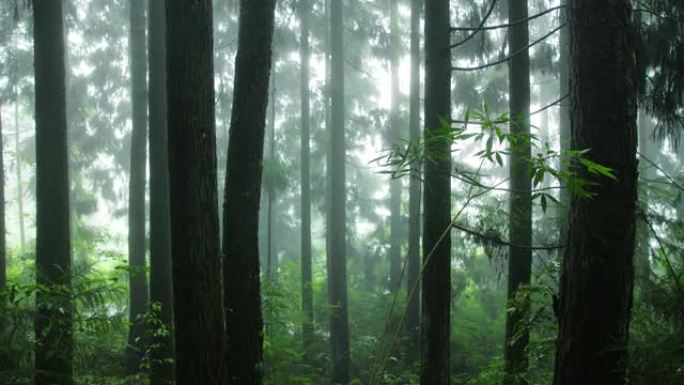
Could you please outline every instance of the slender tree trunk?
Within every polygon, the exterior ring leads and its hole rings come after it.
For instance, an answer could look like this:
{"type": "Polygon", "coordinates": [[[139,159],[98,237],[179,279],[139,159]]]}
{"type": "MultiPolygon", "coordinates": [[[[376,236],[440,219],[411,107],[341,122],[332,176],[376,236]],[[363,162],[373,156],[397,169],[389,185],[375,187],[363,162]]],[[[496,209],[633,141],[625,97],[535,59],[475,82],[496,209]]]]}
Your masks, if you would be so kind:
{"type": "MultiPolygon", "coordinates": [[[[527,22],[523,22],[509,28],[509,38],[510,52],[524,51],[513,57],[509,64],[509,100],[511,121],[510,133],[521,138],[511,145],[510,165],[510,184],[511,188],[509,212],[509,239],[513,245],[532,246],[532,214],[531,181],[528,165],[531,153],[531,144],[527,137],[530,133],[529,117],[530,109],[530,72],[529,53],[525,48],[529,43],[529,31],[527,22]]],[[[506,312],[506,329],[504,349],[505,372],[504,385],[525,385],[528,365],[527,347],[529,340],[529,332],[526,325],[526,317],[529,310],[529,301],[525,301],[511,311],[506,312]]],[[[532,255],[530,248],[510,246],[509,250],[508,263],[508,282],[507,295],[509,303],[514,301],[519,287],[530,284],[532,255]]],[[[528,7],[527,0],[508,0],[509,23],[528,18],[528,7]]]]}
{"type": "Polygon", "coordinates": [[[268,101],[268,90],[272,59],[271,46],[274,28],[275,0],[243,0],[240,4],[241,9],[235,81],[226,178],[226,192],[224,204],[224,284],[227,316],[226,325],[228,336],[228,383],[232,385],[258,385],[263,383],[263,327],[259,271],[258,228],[265,126],[268,101]]]}
{"type": "Polygon", "coordinates": [[[451,225],[450,172],[451,165],[450,142],[434,140],[434,133],[441,128],[441,121],[450,121],[451,113],[450,7],[449,0],[430,0],[425,2],[425,50],[426,54],[425,83],[425,140],[426,152],[435,155],[424,164],[424,216],[423,249],[422,302],[421,357],[420,380],[421,385],[446,385],[450,383],[450,356],[451,248],[450,229],[451,225]]]}
{"type": "Polygon", "coordinates": [[[346,237],[346,225],[345,146],[344,59],[343,30],[343,1],[334,1],[330,2],[331,76],[330,86],[331,110],[330,140],[331,140],[329,177],[330,181],[330,202],[328,238],[330,253],[328,257],[328,292],[330,307],[330,339],[332,351],[332,384],[345,384],[349,381],[350,357],[347,292],[346,237]]]}
{"type": "MultiPolygon", "coordinates": [[[[324,51],[325,59],[325,84],[324,88],[325,120],[325,126],[326,132],[331,132],[332,126],[331,115],[331,51],[330,44],[331,40],[330,27],[330,16],[331,0],[324,0],[324,7],[325,43],[324,51]]],[[[325,204],[326,236],[326,270],[328,267],[331,253],[329,232],[331,228],[330,216],[331,208],[331,195],[330,191],[331,187],[331,136],[329,135],[325,139],[326,153],[325,159],[326,163],[325,188],[325,204]]]]}
{"type": "Polygon", "coordinates": [[[649,244],[651,237],[650,229],[646,221],[649,207],[648,184],[653,177],[653,166],[643,158],[653,159],[654,149],[654,145],[651,135],[653,129],[646,111],[640,110],[638,118],[638,150],[640,154],[639,169],[639,176],[642,181],[646,182],[644,187],[639,186],[638,192],[639,202],[639,210],[641,218],[636,220],[636,236],[635,267],[636,280],[645,287],[651,283],[650,248],[649,244]]]}
{"type": "Polygon", "coordinates": [[[6,234],[5,211],[5,183],[4,160],[4,148],[1,111],[1,104],[0,106],[0,289],[5,288],[7,280],[6,271],[7,264],[6,253],[6,234]]]}
{"type": "Polygon", "coordinates": [[[35,385],[73,385],[73,303],[71,295],[71,262],[68,159],[65,90],[65,54],[62,1],[37,0],[33,2],[35,79],[36,155],[36,276],[38,284],[45,288],[36,292],[35,343],[35,385]]]}
{"type": "MultiPolygon", "coordinates": [[[[391,0],[390,5],[390,35],[391,45],[390,50],[391,104],[389,124],[388,139],[389,145],[393,146],[400,137],[399,100],[399,58],[400,42],[398,18],[398,5],[397,0],[391,0]]],[[[390,249],[389,253],[390,267],[389,283],[391,293],[399,289],[402,266],[401,261],[401,239],[403,238],[400,233],[401,229],[401,180],[397,178],[390,180],[390,249]]]]}
{"type": "Polygon", "coordinates": [[[634,31],[631,24],[633,18],[631,2],[627,0],[572,0],[569,12],[570,17],[573,90],[572,131],[572,149],[592,149],[587,155],[591,160],[614,170],[617,180],[600,177],[578,168],[578,176],[599,183],[593,190],[597,195],[591,199],[571,198],[568,246],[563,260],[560,289],[559,326],[554,381],[555,385],[586,384],[621,385],[628,383],[626,369],[627,347],[632,302],[636,188],[637,180],[636,157],[637,135],[636,127],[635,66],[634,31]]]}
{"type": "Polygon", "coordinates": [[[17,36],[15,32],[14,40],[15,60],[15,74],[17,74],[17,78],[14,85],[14,91],[15,101],[14,105],[15,143],[15,169],[17,181],[17,202],[19,225],[20,244],[22,251],[25,247],[25,231],[24,216],[23,191],[20,149],[21,142],[20,140],[19,113],[19,104],[18,71],[18,57],[17,36]]]}
{"type": "Polygon", "coordinates": [[[301,121],[301,273],[302,307],[304,315],[302,329],[304,352],[308,353],[313,342],[314,333],[313,326],[313,303],[311,225],[311,200],[310,177],[310,73],[309,18],[311,10],[309,0],[300,0],[299,6],[301,26],[300,45],[301,77],[300,81],[301,113],[300,117],[301,121]]]}
{"type": "MultiPolygon", "coordinates": [[[[148,36],[149,92],[149,147],[150,169],[150,298],[151,310],[155,310],[160,323],[155,327],[171,329],[173,320],[173,303],[171,273],[171,243],[169,189],[168,137],[165,57],[166,53],[165,28],[165,0],[149,0],[148,16],[149,30],[148,36]]],[[[155,385],[169,385],[173,379],[173,333],[153,333],[150,369],[150,384],[155,385]]]]}
{"type": "MultiPolygon", "coordinates": [[[[421,170],[419,166],[413,170],[409,183],[409,226],[407,280],[407,296],[408,300],[406,322],[406,326],[408,333],[407,360],[411,363],[418,361],[420,345],[420,315],[419,286],[418,282],[421,268],[420,255],[420,205],[421,193],[420,174],[421,170]]],[[[411,62],[410,75],[410,102],[409,121],[410,139],[412,143],[418,143],[420,136],[420,16],[423,5],[423,0],[411,0],[410,35],[410,58],[411,62]]]]}
{"type": "MultiPolygon", "coordinates": [[[[571,109],[570,107],[574,100],[570,94],[571,90],[570,67],[570,37],[569,39],[570,30],[569,26],[561,29],[560,33],[559,48],[560,55],[559,62],[559,92],[561,97],[568,96],[560,103],[559,114],[559,121],[560,147],[561,155],[564,156],[570,148],[571,138],[571,124],[570,117],[571,109]]],[[[569,219],[568,212],[570,200],[570,195],[566,186],[562,185],[560,191],[559,208],[557,212],[557,216],[559,224],[559,244],[566,245],[567,237],[569,219]]],[[[565,8],[560,10],[560,23],[568,21],[568,10],[565,8]]],[[[559,167],[563,170],[568,170],[562,161],[559,167]]],[[[567,6],[568,0],[561,0],[561,4],[567,6]]]]}
{"type": "Polygon", "coordinates": [[[223,384],[224,364],[224,324],[221,285],[221,268],[217,194],[214,94],[212,0],[175,0],[167,2],[166,8],[168,128],[170,184],[172,269],[176,348],[176,381],[177,385],[201,384],[214,385],[223,384]]]}
{"type": "MultiPolygon", "coordinates": [[[[273,254],[273,221],[274,191],[273,180],[270,180],[267,189],[267,279],[271,280],[274,266],[274,258],[276,258],[273,254]]],[[[275,60],[272,59],[271,67],[274,73],[271,77],[270,95],[269,134],[269,157],[272,167],[275,161],[275,127],[276,105],[276,101],[275,97],[276,93],[275,70],[275,60]]]]}
{"type": "Polygon", "coordinates": [[[130,32],[129,41],[131,77],[132,129],[131,139],[128,224],[129,282],[129,322],[127,354],[127,368],[129,373],[134,373],[139,370],[145,346],[145,325],[141,318],[148,308],[148,287],[147,283],[145,241],[146,234],[145,225],[146,166],[147,138],[147,102],[145,28],[145,5],[143,0],[131,0],[129,4],[130,10],[130,32]]]}

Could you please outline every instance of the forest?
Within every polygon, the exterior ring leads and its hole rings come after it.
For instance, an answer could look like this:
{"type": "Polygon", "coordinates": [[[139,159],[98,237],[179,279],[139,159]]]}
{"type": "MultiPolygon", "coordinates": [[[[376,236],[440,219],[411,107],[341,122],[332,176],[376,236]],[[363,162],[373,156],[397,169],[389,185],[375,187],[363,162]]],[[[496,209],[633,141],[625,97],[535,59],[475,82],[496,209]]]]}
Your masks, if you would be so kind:
{"type": "Polygon", "coordinates": [[[684,2],[680,0],[0,0],[0,385],[684,385],[684,2]]]}

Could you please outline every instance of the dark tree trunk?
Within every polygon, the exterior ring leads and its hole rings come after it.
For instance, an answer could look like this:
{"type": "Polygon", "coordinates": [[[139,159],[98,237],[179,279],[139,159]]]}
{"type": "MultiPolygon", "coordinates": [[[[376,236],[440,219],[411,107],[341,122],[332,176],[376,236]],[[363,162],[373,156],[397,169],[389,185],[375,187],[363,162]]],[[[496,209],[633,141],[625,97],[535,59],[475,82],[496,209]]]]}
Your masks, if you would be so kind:
{"type": "Polygon", "coordinates": [[[271,45],[274,26],[275,0],[243,0],[240,4],[240,22],[235,72],[235,81],[225,189],[223,238],[224,262],[224,280],[226,315],[226,327],[228,335],[228,383],[232,385],[258,385],[263,383],[263,323],[261,309],[258,238],[258,228],[265,126],[268,101],[268,90],[272,59],[271,45]]]}
{"type": "MultiPolygon", "coordinates": [[[[509,44],[511,53],[524,50],[509,61],[509,106],[511,119],[510,133],[520,138],[511,145],[510,165],[510,185],[511,189],[509,211],[509,237],[511,244],[529,247],[509,247],[508,264],[508,280],[507,295],[509,303],[514,301],[519,288],[530,283],[532,255],[531,245],[532,241],[532,214],[531,179],[528,167],[531,150],[531,144],[527,137],[530,133],[529,117],[530,109],[530,64],[528,50],[524,48],[529,44],[529,31],[527,22],[522,22],[509,28],[509,44]]],[[[529,301],[525,301],[506,313],[506,328],[504,350],[505,373],[504,378],[504,385],[526,385],[525,375],[528,367],[527,347],[529,340],[529,334],[526,323],[526,317],[529,310],[529,301]]],[[[528,19],[527,0],[508,0],[509,22],[528,19]]]]}
{"type": "MultiPolygon", "coordinates": [[[[418,165],[412,173],[409,183],[409,220],[407,282],[407,294],[408,302],[407,307],[406,326],[408,334],[407,359],[410,363],[417,361],[420,343],[420,303],[419,299],[420,287],[418,282],[421,268],[420,255],[420,210],[421,188],[419,176],[421,170],[418,165]]],[[[420,136],[420,16],[423,4],[422,0],[411,0],[410,35],[410,58],[411,62],[410,77],[410,91],[409,132],[411,142],[418,143],[420,136]]]]}
{"type": "Polygon", "coordinates": [[[329,224],[327,233],[330,253],[328,257],[328,292],[330,307],[330,339],[332,351],[332,384],[345,384],[349,381],[350,357],[347,292],[346,247],[346,233],[345,136],[344,70],[343,21],[343,1],[334,1],[330,2],[331,74],[330,88],[331,106],[330,138],[331,142],[329,175],[330,181],[329,224]]]}
{"type": "MultiPolygon", "coordinates": [[[[388,144],[391,146],[395,145],[401,134],[399,114],[399,59],[400,41],[398,19],[398,7],[397,0],[391,0],[390,9],[390,46],[391,104],[388,136],[388,144]]],[[[397,178],[390,180],[390,249],[389,254],[390,266],[389,283],[390,291],[394,292],[399,289],[402,266],[401,261],[401,239],[403,238],[400,233],[401,229],[401,180],[397,178]]]]}
{"type": "Polygon", "coordinates": [[[7,262],[6,257],[6,234],[5,211],[5,184],[4,161],[4,150],[2,134],[2,118],[0,115],[0,289],[5,288],[7,280],[6,271],[7,262]]]}
{"type": "Polygon", "coordinates": [[[143,0],[131,0],[129,4],[130,10],[130,29],[129,42],[131,73],[132,131],[131,138],[128,226],[129,280],[129,322],[127,354],[127,368],[129,373],[134,373],[139,370],[145,347],[145,325],[141,318],[148,308],[148,287],[147,283],[145,241],[146,234],[145,227],[146,163],[147,141],[147,102],[145,28],[145,5],[143,0]]]}
{"type": "MultiPolygon", "coordinates": [[[[570,83],[570,41],[569,37],[570,31],[569,25],[560,31],[559,50],[560,54],[559,63],[559,83],[560,97],[567,96],[567,98],[560,103],[559,110],[559,117],[560,149],[562,156],[570,149],[571,135],[570,106],[573,100],[569,94],[571,90],[570,83]]],[[[569,201],[569,193],[565,185],[561,187],[560,194],[560,206],[557,212],[557,216],[559,224],[559,244],[565,245],[567,240],[568,225],[569,221],[568,215],[569,201]]],[[[561,22],[567,22],[568,9],[565,8],[560,10],[560,16],[561,22]]],[[[561,0],[561,3],[567,7],[568,0],[561,0]]],[[[568,168],[561,162],[560,166],[564,171],[568,168]]]]}
{"type": "Polygon", "coordinates": [[[423,249],[424,269],[422,277],[422,301],[421,358],[420,381],[421,385],[446,385],[450,383],[450,353],[451,247],[450,231],[451,223],[450,175],[451,159],[450,142],[434,140],[433,133],[441,128],[441,120],[450,121],[451,98],[450,21],[450,6],[448,0],[430,0],[425,3],[425,51],[426,55],[425,82],[425,140],[426,152],[433,155],[424,166],[424,212],[423,249]]]}
{"type": "MultiPolygon", "coordinates": [[[[148,22],[149,28],[148,38],[149,88],[149,114],[150,202],[150,303],[158,310],[157,314],[160,324],[155,326],[172,329],[173,315],[173,303],[171,273],[171,240],[169,194],[169,179],[168,158],[166,78],[165,58],[166,54],[165,41],[165,0],[149,0],[148,22]]],[[[153,334],[150,368],[150,381],[152,385],[168,385],[173,379],[173,333],[153,334]]]]}
{"type": "Polygon", "coordinates": [[[636,188],[637,181],[636,156],[637,137],[636,132],[635,59],[631,2],[627,0],[573,0],[569,10],[571,34],[571,71],[573,82],[572,149],[591,149],[587,156],[593,161],[613,169],[617,179],[600,178],[584,170],[578,170],[578,176],[600,184],[594,188],[597,195],[591,199],[571,198],[568,245],[563,262],[560,288],[559,327],[554,380],[555,385],[586,384],[618,385],[627,384],[626,364],[628,335],[632,302],[636,188]]]}
{"type": "Polygon", "coordinates": [[[180,385],[193,384],[221,385],[224,371],[224,324],[221,285],[221,270],[217,191],[214,95],[212,0],[175,0],[167,2],[166,7],[168,130],[171,222],[173,291],[176,347],[176,383],[180,385]]]}
{"type": "Polygon", "coordinates": [[[65,54],[62,1],[37,0],[33,2],[34,32],[36,147],[36,273],[37,283],[47,288],[36,292],[35,343],[35,385],[69,385],[73,383],[73,303],[71,295],[71,257],[70,234],[68,158],[65,93],[65,54]]]}
{"type": "Polygon", "coordinates": [[[301,26],[300,45],[301,77],[300,89],[301,105],[301,223],[301,273],[302,307],[304,315],[302,330],[303,342],[305,353],[308,352],[313,341],[313,301],[312,278],[311,213],[310,163],[310,92],[309,88],[310,76],[309,16],[311,11],[309,0],[300,0],[299,6],[301,26]]]}

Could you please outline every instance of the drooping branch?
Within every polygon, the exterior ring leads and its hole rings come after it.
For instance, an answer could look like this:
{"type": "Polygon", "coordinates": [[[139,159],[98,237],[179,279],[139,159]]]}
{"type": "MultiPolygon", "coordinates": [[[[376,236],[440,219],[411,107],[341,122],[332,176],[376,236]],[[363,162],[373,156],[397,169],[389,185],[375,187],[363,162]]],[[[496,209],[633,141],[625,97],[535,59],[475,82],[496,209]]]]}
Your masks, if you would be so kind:
{"type": "MultiPolygon", "coordinates": [[[[508,56],[502,59],[496,61],[473,67],[463,67],[453,66],[452,69],[454,71],[474,71],[484,69],[498,65],[507,62],[518,55],[524,52],[527,52],[528,49],[540,43],[566,26],[568,26],[566,22],[538,39],[532,42],[526,46],[514,52],[508,56]]],[[[452,49],[454,46],[452,44],[452,49]]]]}
{"type": "Polygon", "coordinates": [[[561,5],[559,6],[553,7],[541,12],[523,19],[517,20],[509,23],[491,26],[485,26],[482,24],[476,27],[452,27],[451,30],[454,31],[476,31],[474,32],[493,30],[506,28],[518,25],[538,18],[554,11],[565,8],[565,5],[561,5]]]}
{"type": "MultiPolygon", "coordinates": [[[[484,24],[486,23],[489,18],[493,13],[498,0],[493,0],[487,12],[480,23],[478,27],[472,29],[472,33],[462,40],[456,43],[451,45],[452,49],[460,46],[466,43],[472,39],[476,35],[485,28],[484,24]]],[[[451,28],[452,31],[456,31],[460,29],[455,28],[451,28]]]]}
{"type": "MultiPolygon", "coordinates": [[[[553,102],[536,110],[531,112],[529,116],[533,116],[542,112],[559,104],[570,96],[566,94],[553,102]]],[[[475,121],[457,120],[453,120],[452,118],[451,122],[458,124],[473,124],[477,125],[482,123],[475,121]]],[[[494,124],[501,124],[508,123],[508,121],[502,120],[498,120],[491,122],[494,124]]]]}

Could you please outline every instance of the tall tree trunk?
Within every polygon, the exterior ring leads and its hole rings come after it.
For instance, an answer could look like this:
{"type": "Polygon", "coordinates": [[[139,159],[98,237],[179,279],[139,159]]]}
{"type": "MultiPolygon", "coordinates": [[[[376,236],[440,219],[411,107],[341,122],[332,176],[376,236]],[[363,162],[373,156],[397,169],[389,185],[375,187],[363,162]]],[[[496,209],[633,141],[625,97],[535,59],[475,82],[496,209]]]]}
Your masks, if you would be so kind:
{"type": "Polygon", "coordinates": [[[21,143],[19,121],[19,105],[18,70],[18,52],[17,33],[14,34],[14,47],[15,55],[14,68],[17,79],[15,79],[14,90],[15,103],[14,104],[15,143],[15,168],[17,183],[17,204],[19,224],[20,245],[22,250],[25,248],[25,232],[24,215],[22,173],[21,166],[20,145],[21,143]]]}
{"type": "MultiPolygon", "coordinates": [[[[165,58],[166,54],[165,23],[165,0],[149,0],[148,17],[148,31],[149,99],[149,115],[150,201],[150,303],[160,322],[156,327],[171,329],[173,320],[173,303],[171,273],[171,243],[169,189],[167,106],[165,58]]],[[[155,385],[169,385],[173,379],[173,333],[153,333],[150,369],[150,384],[155,385]]]]}
{"type": "Polygon", "coordinates": [[[0,106],[0,289],[5,288],[7,280],[6,271],[7,264],[6,255],[6,234],[5,211],[5,183],[4,160],[4,148],[1,111],[1,104],[0,106]]]}
{"type": "Polygon", "coordinates": [[[223,238],[224,262],[224,283],[226,306],[226,327],[228,335],[228,383],[232,385],[258,385],[263,383],[263,324],[261,308],[260,278],[258,240],[258,228],[265,126],[268,101],[269,80],[272,61],[272,42],[275,12],[275,0],[243,0],[240,4],[240,22],[235,72],[235,81],[225,189],[223,238]]]}
{"type": "MultiPolygon", "coordinates": [[[[408,333],[407,359],[411,364],[418,359],[420,346],[420,315],[419,286],[418,282],[421,268],[420,257],[420,201],[421,197],[420,170],[418,165],[413,171],[409,183],[409,220],[407,282],[407,294],[408,302],[407,307],[406,326],[408,333]]],[[[418,143],[420,136],[420,17],[423,4],[423,0],[411,0],[410,33],[410,58],[411,62],[410,75],[410,100],[409,123],[410,139],[412,143],[418,143]]]]}
{"type": "Polygon", "coordinates": [[[301,274],[302,308],[304,315],[302,330],[304,352],[308,353],[313,341],[313,299],[312,274],[311,214],[310,161],[310,73],[309,18],[311,10],[309,0],[300,0],[299,6],[301,26],[300,45],[301,78],[300,85],[301,110],[300,114],[301,124],[301,274]]]}
{"type": "Polygon", "coordinates": [[[73,383],[73,302],[71,296],[71,261],[68,160],[65,90],[65,54],[62,1],[37,0],[33,2],[35,82],[36,156],[36,276],[38,284],[45,288],[36,292],[35,342],[35,385],[69,385],[73,383]]]}
{"type": "Polygon", "coordinates": [[[422,301],[421,358],[420,381],[421,385],[446,385],[450,383],[450,356],[451,244],[450,234],[451,220],[451,202],[450,173],[451,163],[450,142],[434,140],[434,133],[439,131],[443,121],[450,121],[451,113],[450,7],[449,0],[431,0],[425,2],[425,51],[426,55],[425,82],[425,152],[433,155],[424,166],[424,212],[423,249],[424,269],[422,277],[422,301]]]}
{"type": "Polygon", "coordinates": [[[129,279],[129,323],[127,353],[127,368],[129,373],[134,373],[139,370],[145,346],[145,325],[141,318],[148,308],[148,287],[147,283],[145,241],[146,234],[145,227],[146,166],[147,138],[147,102],[145,28],[145,5],[143,0],[131,0],[129,4],[130,10],[130,29],[129,42],[131,77],[132,127],[130,157],[128,226],[129,279]]]}
{"type": "Polygon", "coordinates": [[[179,385],[192,384],[223,385],[224,363],[224,322],[222,300],[220,246],[217,198],[213,52],[212,0],[175,0],[167,2],[166,8],[168,128],[170,184],[172,269],[176,347],[176,381],[179,385]]]}
{"type": "MultiPolygon", "coordinates": [[[[530,66],[528,49],[529,39],[528,22],[522,22],[509,28],[509,44],[511,52],[523,52],[514,56],[509,62],[509,106],[511,119],[510,133],[520,138],[511,144],[510,169],[509,237],[510,243],[524,247],[509,246],[507,295],[509,303],[515,300],[519,287],[530,284],[532,255],[532,251],[529,247],[532,243],[532,214],[531,181],[528,165],[531,153],[531,142],[527,137],[530,133],[529,117],[530,111],[530,66]]],[[[504,350],[505,372],[504,385],[523,385],[527,383],[525,377],[528,366],[527,346],[529,341],[529,332],[526,325],[526,317],[529,310],[529,302],[525,301],[511,311],[506,312],[506,328],[504,350]]],[[[509,23],[527,19],[528,15],[528,0],[508,0],[509,23]]]]}
{"type": "Polygon", "coordinates": [[[640,161],[638,162],[640,182],[645,182],[643,187],[638,185],[639,210],[641,218],[637,219],[636,224],[636,236],[635,240],[636,244],[635,255],[635,278],[637,283],[643,286],[651,284],[650,247],[651,234],[647,219],[649,205],[648,188],[649,181],[653,178],[654,171],[653,166],[644,158],[654,159],[654,143],[651,137],[653,127],[646,111],[640,109],[638,119],[638,148],[640,161]]]}
{"type": "MultiPolygon", "coordinates": [[[[273,255],[273,245],[274,239],[273,235],[274,215],[273,211],[274,207],[274,191],[273,180],[269,180],[267,188],[267,279],[270,280],[272,276],[274,265],[274,259],[277,257],[273,255]]],[[[272,57],[271,69],[274,73],[271,77],[270,95],[269,134],[268,144],[269,154],[269,158],[271,162],[272,167],[275,161],[275,128],[276,106],[276,101],[275,97],[276,93],[275,64],[274,58],[272,57]]]]}
{"type": "MultiPolygon", "coordinates": [[[[401,134],[401,126],[399,116],[399,58],[400,42],[398,18],[398,5],[397,0],[391,0],[390,5],[390,50],[391,104],[388,137],[389,146],[395,145],[401,134]]],[[[390,267],[389,283],[391,293],[399,289],[402,266],[401,265],[401,227],[401,180],[393,177],[390,181],[390,249],[389,253],[390,267]]]]}
{"type": "MultiPolygon", "coordinates": [[[[570,67],[570,30],[568,26],[560,30],[559,49],[560,54],[559,63],[559,88],[560,97],[568,96],[565,100],[561,101],[559,108],[559,138],[561,155],[564,156],[570,148],[571,136],[570,106],[574,99],[570,95],[571,90],[570,67]]],[[[560,206],[557,212],[557,217],[559,228],[559,245],[566,245],[568,229],[569,217],[568,212],[570,200],[570,195],[566,186],[562,185],[560,191],[559,202],[560,206]]],[[[561,0],[561,4],[567,7],[560,10],[560,23],[567,22],[568,18],[567,0],[561,0]]],[[[562,161],[559,167],[563,170],[568,170],[562,161]]]]}
{"type": "Polygon", "coordinates": [[[597,195],[591,199],[571,198],[568,246],[563,260],[560,289],[559,326],[554,381],[555,385],[586,384],[621,385],[627,383],[626,372],[627,345],[632,302],[636,188],[637,181],[636,156],[637,137],[636,132],[635,63],[634,35],[631,2],[627,0],[573,0],[569,10],[571,34],[571,71],[573,82],[572,149],[592,149],[587,155],[591,160],[614,170],[617,179],[600,178],[585,170],[577,169],[578,176],[599,183],[594,189],[597,195]]]}
{"type": "Polygon", "coordinates": [[[331,112],[330,139],[331,143],[329,176],[330,180],[329,225],[327,233],[330,253],[328,257],[328,294],[330,307],[330,339],[332,351],[332,384],[345,384],[349,381],[350,357],[347,292],[346,237],[346,217],[345,126],[344,80],[343,9],[343,0],[330,2],[330,17],[331,79],[330,84],[331,112]]]}

